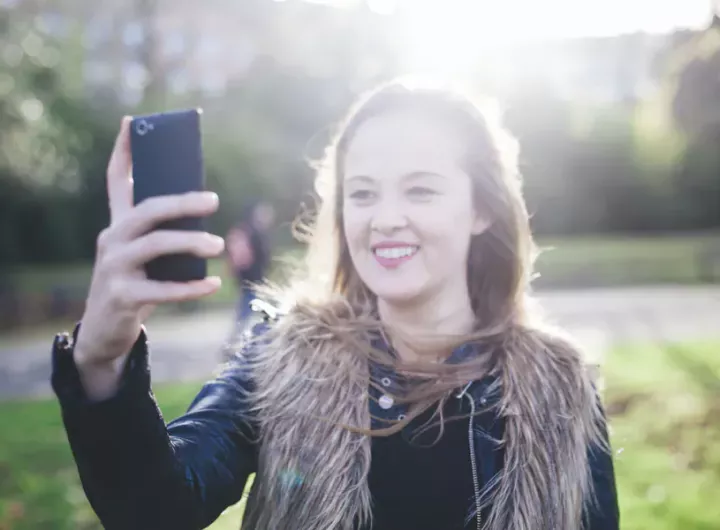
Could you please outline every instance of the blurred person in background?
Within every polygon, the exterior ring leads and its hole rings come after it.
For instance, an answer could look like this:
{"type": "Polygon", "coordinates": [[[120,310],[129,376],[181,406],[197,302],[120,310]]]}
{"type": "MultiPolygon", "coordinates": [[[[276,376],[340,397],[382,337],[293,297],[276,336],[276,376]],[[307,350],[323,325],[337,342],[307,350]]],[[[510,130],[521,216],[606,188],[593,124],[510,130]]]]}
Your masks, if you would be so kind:
{"type": "Polygon", "coordinates": [[[602,404],[585,360],[573,343],[545,325],[535,311],[530,288],[535,250],[517,167],[517,146],[493,115],[456,91],[438,86],[394,83],[374,91],[352,111],[316,176],[321,205],[311,233],[305,269],[287,287],[263,296],[286,308],[260,325],[218,377],[206,384],[183,416],[166,425],[150,389],[147,336],[142,324],[153,304],[203,297],[217,290],[219,281],[211,278],[187,284],[160,285],[143,278],[141,264],[159,254],[188,250],[204,257],[222,252],[222,239],[205,234],[169,235],[162,248],[146,245],[145,229],[166,216],[206,215],[217,209],[217,196],[206,194],[159,198],[150,206],[131,207],[126,121],[107,172],[113,224],[102,235],[85,314],[70,336],[56,336],[52,382],[85,492],[106,529],[195,529],[207,527],[229,506],[241,500],[249,475],[256,474],[241,523],[245,530],[579,530],[618,530],[619,520],[613,463],[602,404]]]}
{"type": "Polygon", "coordinates": [[[255,286],[263,281],[267,273],[271,258],[269,234],[274,222],[275,214],[274,209],[271,204],[259,200],[246,208],[243,216],[229,231],[226,238],[227,262],[237,287],[238,295],[236,306],[236,316],[235,329],[247,321],[251,313],[250,302],[256,297],[255,286]]]}

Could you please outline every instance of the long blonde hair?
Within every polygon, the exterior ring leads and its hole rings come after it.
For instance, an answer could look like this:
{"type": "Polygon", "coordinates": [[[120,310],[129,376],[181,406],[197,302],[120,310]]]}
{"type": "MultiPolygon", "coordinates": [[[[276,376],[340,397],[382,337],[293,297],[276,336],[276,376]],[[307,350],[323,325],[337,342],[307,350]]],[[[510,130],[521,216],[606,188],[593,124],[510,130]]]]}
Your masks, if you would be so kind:
{"type": "MultiPolygon", "coordinates": [[[[534,315],[529,289],[535,253],[518,165],[518,143],[502,126],[499,116],[491,104],[476,102],[458,90],[430,82],[412,80],[394,82],[381,86],[360,100],[342,123],[335,138],[326,150],[324,159],[317,163],[316,189],[319,204],[310,222],[304,219],[296,225],[296,235],[308,245],[304,263],[296,272],[291,289],[293,301],[318,311],[318,317],[333,319],[342,316],[337,322],[337,331],[355,344],[354,351],[365,351],[375,362],[408,369],[426,378],[407,395],[394,397],[414,404],[407,421],[436,402],[440,412],[442,399],[464,382],[479,379],[490,371],[509,332],[520,327],[529,325],[534,315]],[[467,264],[467,283],[475,319],[472,334],[460,337],[440,337],[430,331],[424,339],[404,337],[401,330],[389,330],[377,318],[376,299],[359,277],[351,259],[343,228],[343,175],[345,154],[358,129],[370,118],[396,109],[409,109],[446,122],[457,129],[466,142],[464,166],[472,181],[476,208],[489,214],[492,223],[484,233],[472,237],[467,264]],[[377,331],[391,335],[418,350],[435,349],[451,350],[461,344],[474,343],[488,354],[459,364],[403,363],[397,358],[371,348],[358,348],[358,339],[347,332],[349,328],[358,331],[377,331]]],[[[397,432],[401,425],[382,433],[397,432]]]]}

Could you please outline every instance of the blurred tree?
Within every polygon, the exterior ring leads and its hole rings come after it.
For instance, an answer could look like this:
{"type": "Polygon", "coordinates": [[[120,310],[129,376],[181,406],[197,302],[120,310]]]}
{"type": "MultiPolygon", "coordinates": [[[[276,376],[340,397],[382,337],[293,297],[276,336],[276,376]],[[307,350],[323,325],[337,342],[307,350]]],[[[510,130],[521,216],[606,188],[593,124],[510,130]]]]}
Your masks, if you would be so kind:
{"type": "Polygon", "coordinates": [[[74,130],[65,127],[52,113],[52,107],[62,99],[59,89],[59,76],[54,68],[57,57],[57,49],[51,40],[42,36],[34,27],[34,18],[30,14],[25,3],[21,3],[24,9],[17,11],[6,9],[0,11],[0,45],[5,59],[0,65],[0,151],[0,172],[5,178],[20,177],[30,186],[58,185],[66,189],[77,189],[79,184],[77,162],[69,155],[67,147],[76,146],[79,140],[74,130]]]}
{"type": "MultiPolygon", "coordinates": [[[[8,198],[0,214],[0,259],[5,263],[63,261],[91,257],[96,234],[107,221],[104,172],[120,115],[188,106],[203,106],[203,132],[208,186],[222,194],[221,209],[210,221],[211,230],[222,234],[248,200],[258,196],[274,200],[282,223],[291,220],[311,193],[313,172],[307,161],[320,158],[339,121],[356,95],[399,71],[390,22],[362,7],[342,10],[300,1],[288,2],[212,0],[212,13],[191,0],[133,0],[126,7],[108,0],[86,3],[63,0],[4,2],[0,11],[0,194],[8,198]],[[208,90],[196,72],[211,72],[218,65],[225,89],[208,90]],[[241,40],[222,18],[237,20],[241,40]],[[208,33],[208,21],[218,25],[218,35],[208,33]]],[[[684,62],[676,60],[673,104],[664,103],[684,129],[685,141],[680,141],[669,126],[658,127],[658,112],[648,107],[639,121],[633,107],[615,101],[600,105],[582,90],[560,94],[557,86],[536,81],[510,84],[511,93],[501,94],[510,127],[521,141],[521,164],[535,229],[546,234],[709,226],[717,217],[717,140],[714,113],[717,108],[718,29],[712,29],[699,35],[681,38],[684,62]]],[[[475,78],[482,88],[506,86],[492,83],[493,70],[478,66],[475,78]]],[[[605,50],[610,44],[590,39],[588,44],[605,50]]]]}
{"type": "Polygon", "coordinates": [[[87,241],[86,232],[98,226],[97,217],[85,217],[86,208],[96,196],[85,195],[91,175],[103,175],[104,171],[97,173],[99,156],[107,157],[107,139],[112,137],[102,125],[103,115],[89,113],[83,102],[66,94],[58,69],[58,41],[39,27],[43,19],[35,2],[20,2],[17,7],[0,9],[0,47],[5,59],[0,65],[0,192],[6,206],[0,210],[1,239],[0,244],[0,265],[28,262],[67,261],[90,255],[93,244],[87,241]]]}
{"type": "Polygon", "coordinates": [[[573,107],[559,98],[549,89],[533,85],[524,90],[519,89],[507,97],[505,120],[509,129],[518,138],[521,147],[520,160],[520,169],[524,176],[524,182],[529,208],[533,216],[534,228],[541,233],[561,233],[567,231],[572,225],[572,203],[578,199],[575,185],[578,180],[569,178],[566,167],[568,160],[567,156],[573,143],[573,107]]]}
{"type": "Polygon", "coordinates": [[[720,121],[720,18],[715,16],[711,27],[680,47],[672,64],[672,75],[675,86],[673,105],[673,113],[678,126],[690,136],[701,134],[705,129],[715,127],[720,121]]]}
{"type": "Polygon", "coordinates": [[[709,28],[697,35],[679,48],[672,64],[671,77],[674,86],[673,115],[678,126],[685,134],[687,147],[676,174],[675,186],[683,214],[683,224],[690,228],[703,228],[720,225],[720,155],[718,149],[720,142],[720,17],[716,13],[709,28]]]}
{"type": "Polygon", "coordinates": [[[167,73],[162,60],[162,54],[161,42],[157,31],[158,5],[158,0],[135,0],[133,4],[135,17],[140,28],[142,37],[138,47],[140,61],[148,77],[144,87],[142,102],[162,109],[168,92],[167,85],[167,73]]]}
{"type": "Polygon", "coordinates": [[[132,19],[130,24],[136,24],[140,36],[138,43],[131,45],[124,43],[124,60],[136,59],[145,76],[140,101],[140,108],[145,111],[152,112],[167,110],[173,103],[173,95],[170,87],[172,78],[187,69],[186,64],[188,59],[194,52],[194,40],[192,36],[192,32],[187,29],[177,29],[178,35],[183,39],[183,54],[172,54],[168,52],[168,33],[162,31],[163,19],[166,14],[164,10],[169,6],[158,0],[133,0],[132,19]]]}

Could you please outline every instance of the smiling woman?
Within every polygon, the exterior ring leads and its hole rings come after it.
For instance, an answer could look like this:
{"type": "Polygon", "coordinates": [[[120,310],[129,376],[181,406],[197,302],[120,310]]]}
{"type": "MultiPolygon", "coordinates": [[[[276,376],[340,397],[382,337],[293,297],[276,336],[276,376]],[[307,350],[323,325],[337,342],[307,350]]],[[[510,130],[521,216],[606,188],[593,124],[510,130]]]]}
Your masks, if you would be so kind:
{"type": "Polygon", "coordinates": [[[434,293],[434,303],[442,304],[441,296],[455,304],[462,299],[469,315],[470,302],[465,281],[465,262],[471,236],[481,234],[488,226],[487,216],[474,207],[471,178],[461,167],[464,147],[458,132],[450,125],[410,111],[390,112],[368,120],[358,131],[346,154],[343,211],[344,226],[351,258],[362,281],[381,299],[396,302],[415,300],[420,293],[434,293]]]}
{"type": "Polygon", "coordinates": [[[217,288],[217,282],[160,285],[143,277],[142,263],[160,252],[184,250],[207,256],[222,249],[213,238],[147,237],[145,228],[157,217],[214,211],[218,198],[211,196],[168,196],[147,207],[128,205],[128,164],[124,126],[108,172],[110,200],[116,219],[103,235],[85,315],[73,338],[62,334],[55,340],[53,382],[85,491],[106,528],[193,530],[206,527],[242,496],[249,475],[255,474],[242,524],[245,530],[579,530],[617,530],[619,526],[613,464],[602,407],[587,363],[572,343],[547,327],[533,311],[531,287],[534,247],[517,164],[518,147],[494,116],[461,92],[438,84],[399,82],[380,87],[360,102],[341,127],[317,176],[321,201],[308,252],[308,267],[279,292],[286,311],[268,310],[267,321],[255,327],[219,376],[206,384],[184,415],[165,426],[150,391],[147,337],[140,325],[150,303],[203,296],[217,288]]]}

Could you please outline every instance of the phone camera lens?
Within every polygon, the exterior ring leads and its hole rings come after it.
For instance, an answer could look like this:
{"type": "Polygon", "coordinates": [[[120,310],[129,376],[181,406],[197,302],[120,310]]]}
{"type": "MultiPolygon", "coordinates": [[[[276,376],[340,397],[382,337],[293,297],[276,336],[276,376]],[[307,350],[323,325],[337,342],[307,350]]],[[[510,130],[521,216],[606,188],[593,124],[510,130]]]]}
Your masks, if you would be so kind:
{"type": "Polygon", "coordinates": [[[147,122],[146,120],[142,119],[137,122],[136,127],[136,131],[138,135],[143,136],[154,129],[152,128],[154,128],[152,124],[147,122]]]}

